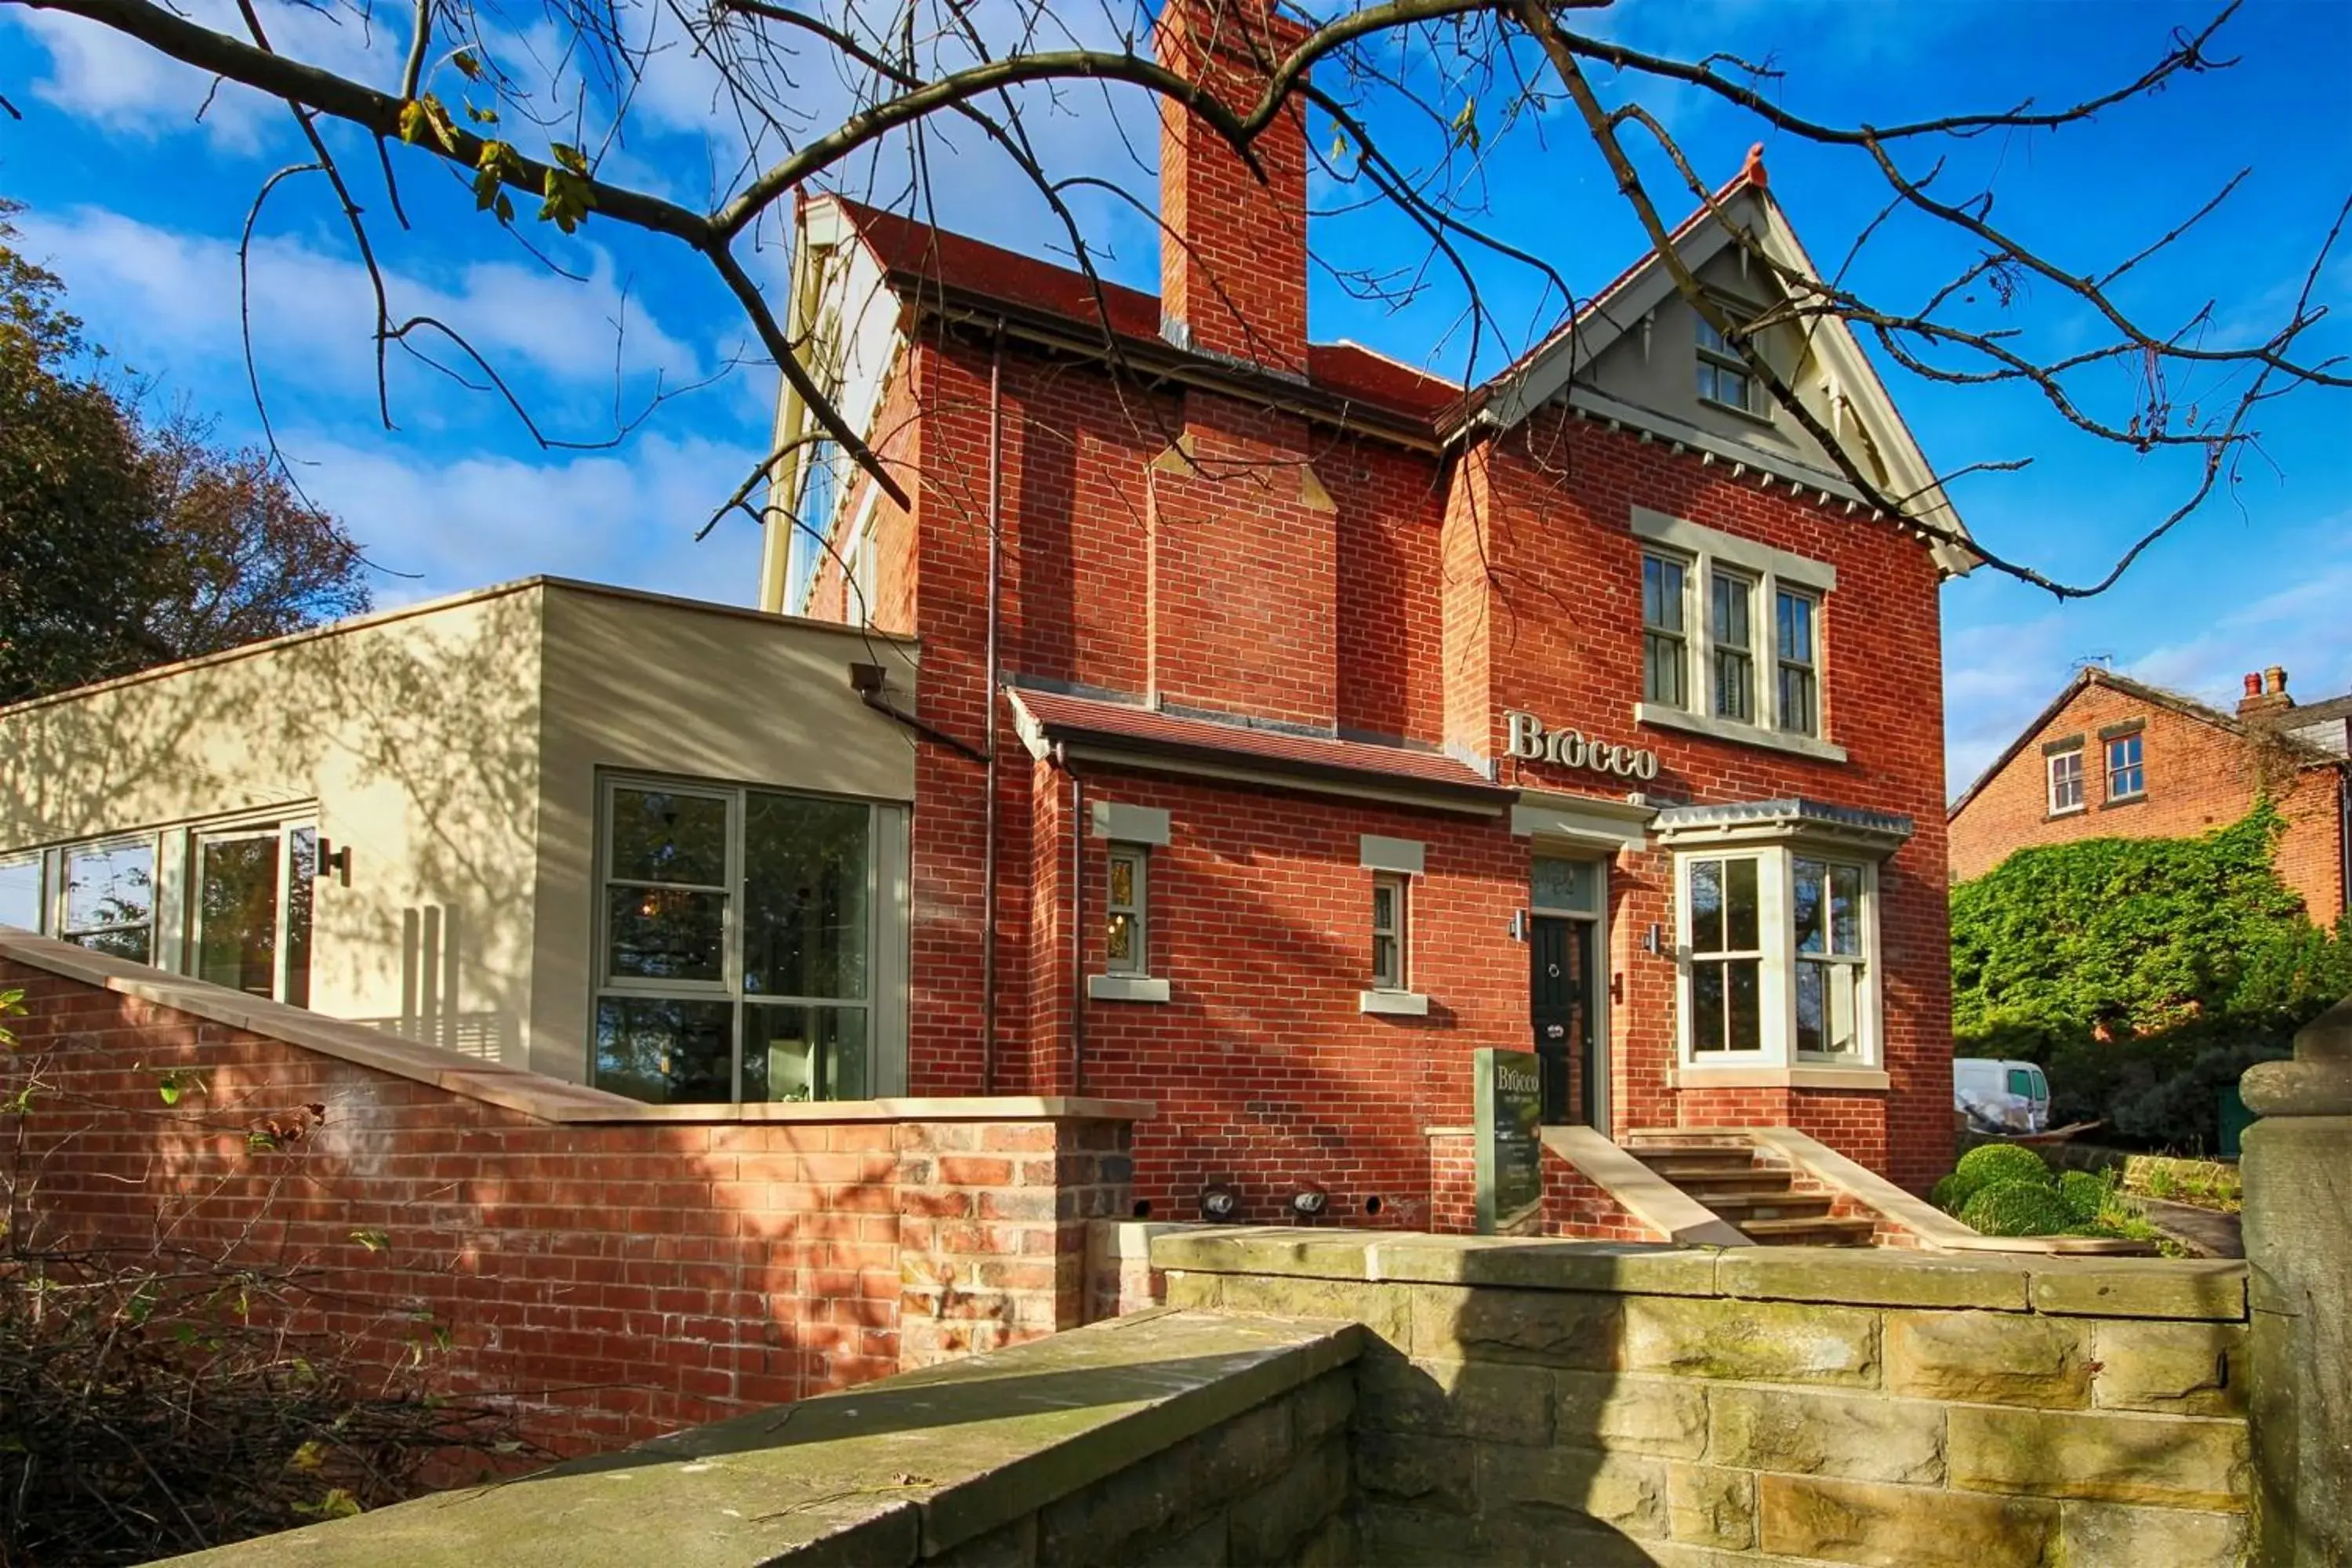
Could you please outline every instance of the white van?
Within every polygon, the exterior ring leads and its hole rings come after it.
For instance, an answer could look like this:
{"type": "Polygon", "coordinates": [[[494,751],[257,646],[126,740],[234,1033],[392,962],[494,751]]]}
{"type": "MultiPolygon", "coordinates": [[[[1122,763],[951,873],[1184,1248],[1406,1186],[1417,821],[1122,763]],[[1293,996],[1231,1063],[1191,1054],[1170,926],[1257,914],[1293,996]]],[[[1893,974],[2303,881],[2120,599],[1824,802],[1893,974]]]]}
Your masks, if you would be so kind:
{"type": "Polygon", "coordinates": [[[1985,1132],[2032,1133],[2048,1130],[2051,1096],[2042,1068],[2029,1061],[1980,1058],[1954,1058],[1954,1098],[1956,1109],[1966,1114],[1972,1130],[1985,1132]]]}

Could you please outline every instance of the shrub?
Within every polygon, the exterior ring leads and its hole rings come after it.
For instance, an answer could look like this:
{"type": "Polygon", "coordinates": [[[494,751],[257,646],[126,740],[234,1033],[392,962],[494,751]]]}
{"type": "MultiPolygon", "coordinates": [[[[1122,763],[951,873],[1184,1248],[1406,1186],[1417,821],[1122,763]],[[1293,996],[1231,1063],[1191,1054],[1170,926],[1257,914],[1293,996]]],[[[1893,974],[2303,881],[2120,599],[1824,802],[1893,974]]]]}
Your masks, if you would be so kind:
{"type": "Polygon", "coordinates": [[[2059,1176],[2059,1194],[2069,1214],[2076,1224],[2089,1225],[2098,1221],[2110,1204],[2114,1190],[2110,1182],[2102,1176],[2081,1171],[2067,1171],[2059,1176]]]}
{"type": "Polygon", "coordinates": [[[1954,1173],[1969,1181],[1975,1191],[2000,1182],[2028,1182],[2054,1186],[2055,1178],[2048,1163],[2033,1150],[2017,1144],[1997,1143],[1980,1146],[1961,1156],[1954,1173]]]}
{"type": "Polygon", "coordinates": [[[2074,1222],[2057,1188],[2047,1181],[2000,1180],[1987,1184],[1969,1200],[1959,1218],[1982,1235],[2009,1237],[2057,1235],[2069,1231],[2074,1222]]]}
{"type": "Polygon", "coordinates": [[[1937,1207],[1948,1214],[1957,1215],[1980,1184],[1954,1171],[1938,1180],[1931,1190],[1930,1200],[1937,1207]]]}

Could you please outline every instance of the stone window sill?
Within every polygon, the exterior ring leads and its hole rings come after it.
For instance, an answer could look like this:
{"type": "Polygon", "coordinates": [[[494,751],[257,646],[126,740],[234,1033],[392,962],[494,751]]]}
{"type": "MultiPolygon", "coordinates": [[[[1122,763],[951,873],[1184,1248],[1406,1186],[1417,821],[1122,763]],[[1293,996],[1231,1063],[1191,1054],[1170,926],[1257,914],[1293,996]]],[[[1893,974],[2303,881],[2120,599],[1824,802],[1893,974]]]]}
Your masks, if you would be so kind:
{"type": "Polygon", "coordinates": [[[1885,1092],[1892,1083],[1886,1072],[1874,1068],[1812,1063],[1795,1066],[1717,1066],[1684,1064],[1675,1070],[1672,1087],[1683,1089],[1728,1089],[1749,1088],[1819,1089],[1885,1092]]]}
{"type": "Polygon", "coordinates": [[[1394,991],[1364,991],[1360,994],[1360,1009],[1362,1014],[1400,1016],[1425,1016],[1429,1010],[1429,999],[1425,994],[1394,991]]]}
{"type": "Polygon", "coordinates": [[[2102,802],[2100,809],[2104,810],[2135,805],[2145,804],[2147,798],[2146,791],[2134,794],[2107,799],[2102,802]]]}
{"type": "Polygon", "coordinates": [[[2083,805],[2049,811],[2045,816],[2044,821],[2056,821],[2084,815],[2087,808],[2083,805]]]}
{"type": "Polygon", "coordinates": [[[1170,983],[1166,978],[1096,974],[1087,977],[1087,996],[1092,1000],[1150,1004],[1168,1004],[1171,999],[1170,983]]]}
{"type": "Polygon", "coordinates": [[[1821,739],[1717,718],[1663,705],[1643,702],[1635,704],[1634,718],[1637,724],[1652,728],[1675,729],[1735,743],[1789,752],[1842,764],[1849,759],[1845,749],[1821,739]]]}

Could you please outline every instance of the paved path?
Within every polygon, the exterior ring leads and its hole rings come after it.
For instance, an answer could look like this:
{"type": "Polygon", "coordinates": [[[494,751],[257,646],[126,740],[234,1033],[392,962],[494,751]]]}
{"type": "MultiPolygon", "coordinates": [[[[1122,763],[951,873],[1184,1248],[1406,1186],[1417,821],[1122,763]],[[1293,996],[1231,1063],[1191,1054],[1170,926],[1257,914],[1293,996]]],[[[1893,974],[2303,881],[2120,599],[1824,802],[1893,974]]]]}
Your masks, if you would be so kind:
{"type": "Polygon", "coordinates": [[[2240,1215],[2134,1194],[2148,1220],[2160,1230],[2208,1257],[2243,1258],[2240,1215]]]}

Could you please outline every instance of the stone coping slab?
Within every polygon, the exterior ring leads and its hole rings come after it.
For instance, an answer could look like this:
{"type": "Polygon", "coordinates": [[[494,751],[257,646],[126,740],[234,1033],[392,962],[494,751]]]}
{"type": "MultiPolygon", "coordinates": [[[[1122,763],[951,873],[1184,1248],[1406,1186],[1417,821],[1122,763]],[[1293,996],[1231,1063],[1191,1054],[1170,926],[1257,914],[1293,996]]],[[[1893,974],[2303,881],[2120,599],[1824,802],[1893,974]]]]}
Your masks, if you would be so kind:
{"type": "Polygon", "coordinates": [[[425,1084],[542,1121],[564,1124],[967,1121],[1083,1120],[1150,1121],[1157,1112],[1152,1102],[1076,1097],[974,1097],[709,1105],[655,1105],[520,1068],[457,1055],[362,1024],[350,1022],[0,925],[0,957],[223,1026],[272,1038],[320,1055],[425,1084]]]}
{"type": "Polygon", "coordinates": [[[570,1568],[656,1563],[667,1568],[751,1568],[799,1552],[809,1563],[908,1564],[996,1529],[1354,1361],[1362,1339],[1357,1323],[1157,1310],[672,1436],[619,1453],[570,1463],[512,1480],[427,1497],[367,1514],[171,1560],[205,1568],[570,1568]]]}
{"type": "Polygon", "coordinates": [[[2017,1254],[1927,1253],[1888,1248],[1791,1247],[1728,1248],[1276,1226],[1194,1227],[1150,1237],[1150,1267],[1164,1271],[1323,1279],[1367,1283],[1422,1283],[1903,1308],[1968,1309],[2079,1316],[2242,1321],[2247,1314],[2246,1266],[2236,1259],[2084,1258],[2017,1254]]]}

